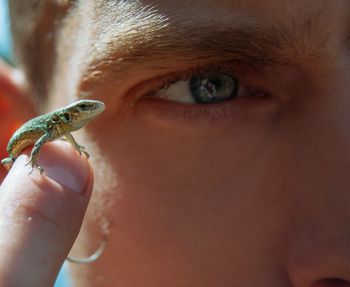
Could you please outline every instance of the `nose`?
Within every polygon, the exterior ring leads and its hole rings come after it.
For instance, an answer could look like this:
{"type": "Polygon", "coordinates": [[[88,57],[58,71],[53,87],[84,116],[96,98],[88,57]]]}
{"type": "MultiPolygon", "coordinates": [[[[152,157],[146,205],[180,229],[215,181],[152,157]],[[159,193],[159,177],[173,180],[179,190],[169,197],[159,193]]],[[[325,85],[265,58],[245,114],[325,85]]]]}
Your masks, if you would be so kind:
{"type": "Polygon", "coordinates": [[[350,129],[348,124],[350,120],[349,106],[350,102],[349,97],[336,95],[332,96],[319,95],[317,99],[313,97],[313,103],[306,113],[301,113],[295,134],[298,144],[299,169],[295,171],[296,176],[293,177],[297,183],[293,191],[297,194],[298,198],[294,207],[293,218],[288,230],[288,250],[287,263],[289,277],[293,287],[350,287],[350,181],[349,177],[350,165],[350,129]]]}
{"type": "Polygon", "coordinates": [[[346,287],[350,286],[350,229],[346,226],[350,224],[343,225],[340,223],[346,223],[349,218],[337,220],[330,222],[329,220],[323,221],[324,218],[319,218],[318,222],[309,223],[304,226],[294,229],[295,234],[290,236],[290,242],[288,260],[288,271],[290,280],[295,287],[346,287]],[[324,224],[320,222],[326,222],[330,224],[324,224]]]}

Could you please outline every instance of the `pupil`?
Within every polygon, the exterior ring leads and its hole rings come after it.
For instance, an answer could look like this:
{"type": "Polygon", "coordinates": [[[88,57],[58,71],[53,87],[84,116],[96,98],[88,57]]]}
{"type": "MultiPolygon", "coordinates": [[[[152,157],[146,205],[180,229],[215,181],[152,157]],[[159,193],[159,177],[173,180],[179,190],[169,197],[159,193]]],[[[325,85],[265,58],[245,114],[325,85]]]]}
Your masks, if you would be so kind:
{"type": "Polygon", "coordinates": [[[234,98],[237,94],[238,87],[238,83],[236,79],[229,75],[218,73],[210,73],[206,74],[198,75],[192,77],[189,84],[192,95],[194,99],[197,103],[214,103],[223,101],[234,98]]]}

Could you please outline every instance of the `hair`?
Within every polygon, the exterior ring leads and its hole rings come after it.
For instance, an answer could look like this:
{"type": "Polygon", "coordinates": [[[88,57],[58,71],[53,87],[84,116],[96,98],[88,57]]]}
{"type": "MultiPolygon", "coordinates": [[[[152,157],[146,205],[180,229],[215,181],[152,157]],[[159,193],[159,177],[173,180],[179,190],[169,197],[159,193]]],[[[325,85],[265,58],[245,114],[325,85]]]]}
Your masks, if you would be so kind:
{"type": "Polygon", "coordinates": [[[27,79],[28,87],[35,101],[42,103],[47,96],[48,88],[48,84],[52,75],[52,71],[55,61],[55,43],[57,32],[60,29],[62,20],[71,3],[70,1],[54,0],[49,1],[33,0],[10,0],[9,7],[13,45],[14,62],[25,74],[27,79]]]}

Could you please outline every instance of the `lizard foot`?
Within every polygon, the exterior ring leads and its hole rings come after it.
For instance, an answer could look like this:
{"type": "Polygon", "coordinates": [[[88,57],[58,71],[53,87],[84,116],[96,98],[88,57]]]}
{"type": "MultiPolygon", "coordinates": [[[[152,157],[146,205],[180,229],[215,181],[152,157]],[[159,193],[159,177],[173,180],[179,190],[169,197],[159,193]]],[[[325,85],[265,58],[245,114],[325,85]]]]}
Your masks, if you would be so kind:
{"type": "Polygon", "coordinates": [[[32,174],[32,173],[36,167],[39,171],[41,176],[43,174],[44,170],[44,169],[35,162],[32,160],[30,160],[25,164],[26,166],[30,164],[32,167],[31,172],[30,170],[29,175],[32,174]]]}
{"type": "Polygon", "coordinates": [[[84,151],[81,152],[87,157],[85,158],[89,159],[89,157],[90,157],[88,152],[84,151]]]}
{"type": "Polygon", "coordinates": [[[86,148],[84,146],[77,144],[75,147],[77,151],[78,151],[80,156],[81,156],[82,152],[88,159],[90,157],[88,153],[87,151],[86,153],[86,148]]]}

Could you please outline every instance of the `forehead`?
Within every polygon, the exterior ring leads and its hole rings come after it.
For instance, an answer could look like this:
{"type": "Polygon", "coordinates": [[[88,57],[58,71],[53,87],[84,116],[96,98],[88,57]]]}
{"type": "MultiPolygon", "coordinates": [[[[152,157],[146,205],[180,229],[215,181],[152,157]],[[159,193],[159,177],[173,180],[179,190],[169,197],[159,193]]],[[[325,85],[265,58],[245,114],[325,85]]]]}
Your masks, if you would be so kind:
{"type": "Polygon", "coordinates": [[[165,26],[178,28],[197,25],[206,26],[217,26],[238,28],[242,25],[252,25],[285,30],[303,30],[302,33],[334,33],[334,30],[350,29],[350,1],[346,0],[267,0],[181,0],[177,1],[163,0],[119,1],[85,0],[79,2],[78,6],[83,13],[72,14],[78,17],[87,18],[95,24],[90,27],[96,35],[100,35],[99,39],[115,36],[119,37],[128,32],[135,33],[142,31],[149,34],[162,30],[165,26]]]}
{"type": "MultiPolygon", "coordinates": [[[[147,7],[154,7],[161,14],[174,17],[184,18],[190,16],[195,16],[195,18],[188,18],[187,21],[199,19],[202,17],[211,20],[220,15],[227,15],[229,18],[233,14],[243,13],[253,15],[260,20],[269,21],[271,18],[288,20],[292,17],[296,17],[300,18],[307,17],[326,16],[330,13],[332,14],[342,8],[349,12],[350,4],[348,0],[336,0],[332,1],[326,0],[235,0],[182,0],[178,1],[166,0],[144,0],[142,1],[92,1],[96,5],[88,5],[86,1],[81,1],[92,8],[96,8],[106,15],[114,14],[119,9],[140,9],[147,7]]],[[[215,19],[224,21],[228,19],[225,18],[215,19]]]]}
{"type": "Polygon", "coordinates": [[[105,70],[112,69],[114,80],[126,75],[132,70],[137,71],[141,64],[151,59],[154,67],[167,61],[167,67],[177,53],[193,58],[197,56],[205,59],[209,55],[200,55],[200,51],[207,51],[211,55],[232,52],[240,55],[250,47],[250,55],[266,56],[260,51],[269,51],[272,46],[279,50],[277,56],[291,54],[291,58],[305,54],[316,53],[320,47],[325,50],[331,50],[333,46],[345,41],[345,35],[350,28],[350,0],[344,0],[215,0],[140,0],[136,1],[94,0],[81,0],[74,3],[66,20],[59,40],[58,55],[58,62],[63,64],[58,67],[58,78],[65,78],[67,74],[77,76],[66,81],[70,93],[77,89],[78,82],[97,78],[101,75],[109,75],[105,70]],[[259,35],[260,31],[267,31],[267,37],[259,35]],[[289,47],[291,51],[283,50],[281,46],[289,47]]]}
{"type": "Polygon", "coordinates": [[[350,28],[350,0],[267,0],[181,0],[177,1],[167,0],[114,1],[108,0],[82,0],[77,2],[76,7],[68,18],[72,24],[65,30],[69,32],[63,40],[66,40],[69,36],[78,37],[69,30],[80,32],[79,38],[90,38],[95,42],[93,54],[97,59],[100,52],[102,57],[111,50],[129,51],[131,47],[139,45],[146,47],[151,43],[163,41],[169,43],[173,37],[173,43],[191,39],[189,32],[205,35],[209,30],[219,29],[223,30],[228,29],[246,30],[253,27],[268,30],[274,30],[292,41],[309,41],[328,37],[330,41],[339,34],[350,28]]]}

